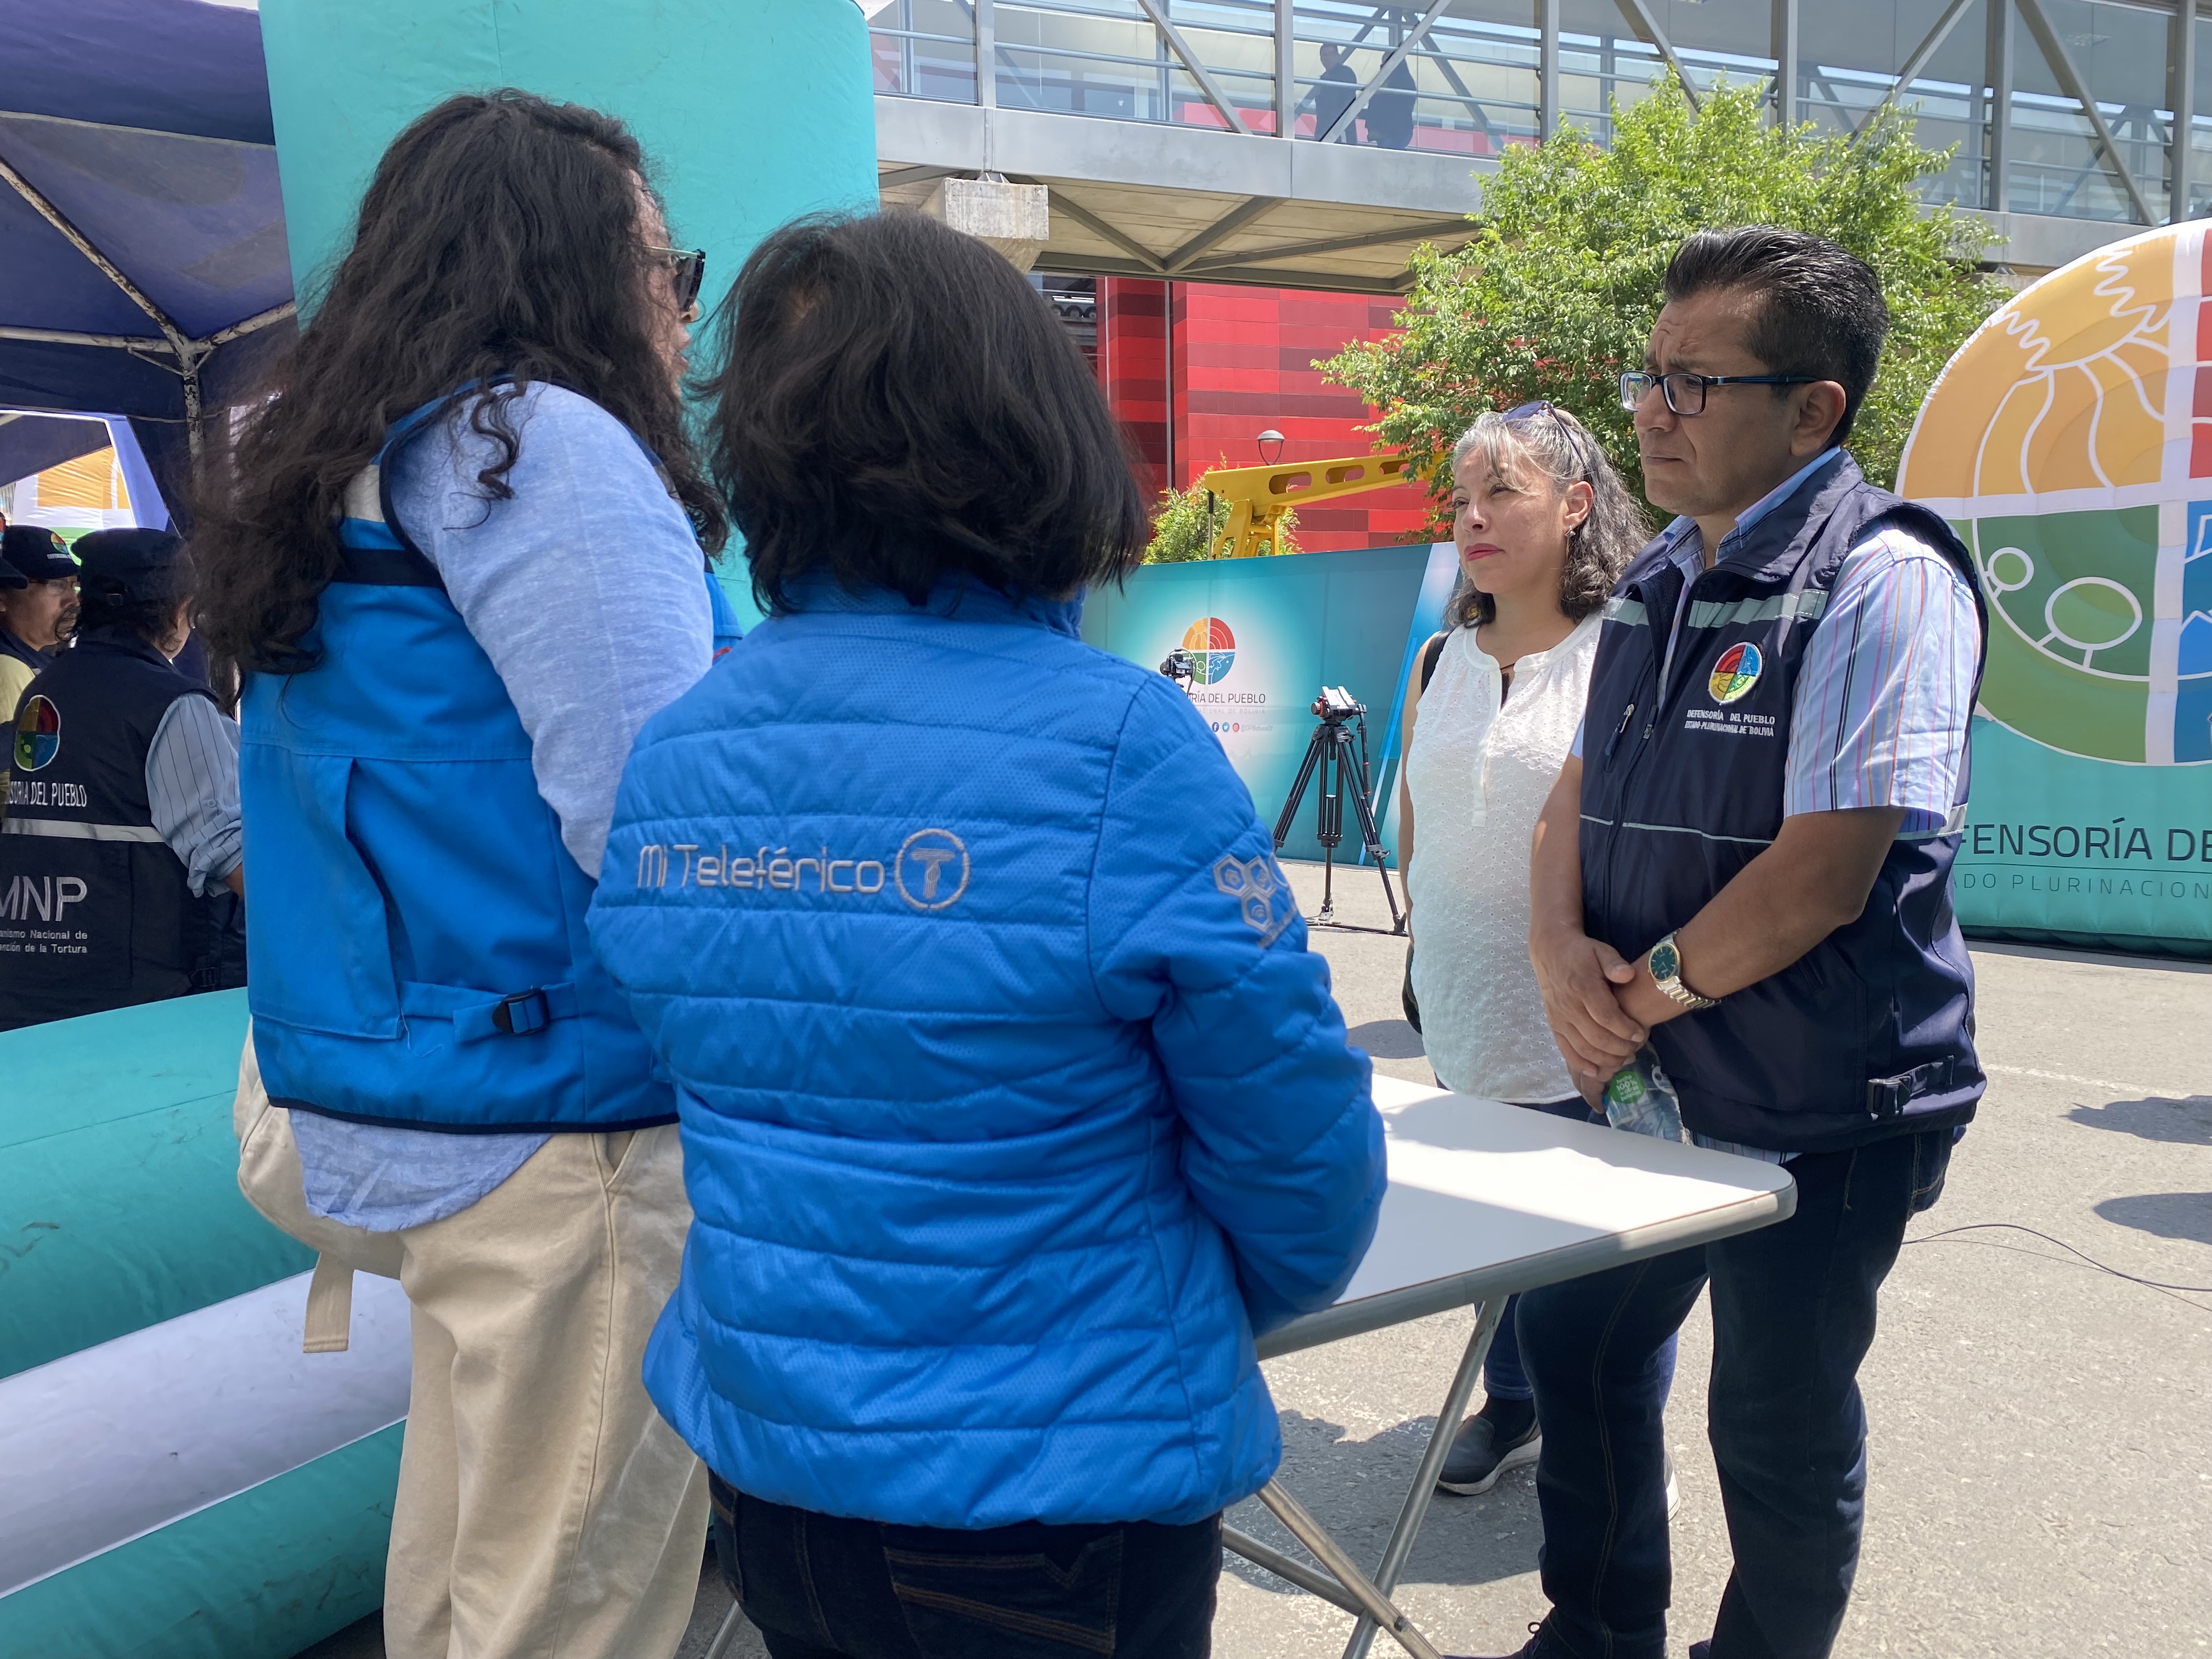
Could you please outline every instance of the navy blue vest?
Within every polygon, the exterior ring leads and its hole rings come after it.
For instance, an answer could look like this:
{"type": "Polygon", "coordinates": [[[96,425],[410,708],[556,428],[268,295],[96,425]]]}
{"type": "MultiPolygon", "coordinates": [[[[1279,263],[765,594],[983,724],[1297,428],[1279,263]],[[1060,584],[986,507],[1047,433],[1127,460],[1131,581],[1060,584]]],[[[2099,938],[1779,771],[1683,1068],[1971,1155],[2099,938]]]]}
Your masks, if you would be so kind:
{"type": "MultiPolygon", "coordinates": [[[[251,676],[242,706],[241,782],[252,884],[250,1001],[260,1072],[277,1103],[350,1120],[455,1132],[623,1130],[675,1121],[674,1097],[590,943],[585,918],[595,886],[564,848],[556,817],[538,791],[529,738],[495,669],[452,603],[434,564],[404,537],[392,510],[388,469],[399,447],[425,428],[434,404],[396,425],[379,456],[381,516],[342,520],[343,568],[319,598],[318,623],[305,642],[321,653],[318,666],[300,674],[251,676]]],[[[716,646],[734,636],[726,606],[716,604],[716,646]]]]}
{"type": "Polygon", "coordinates": [[[227,890],[204,899],[191,892],[184,865],[155,827],[145,780],[147,758],[164,715],[180,696],[209,696],[149,644],[130,635],[96,629],[62,653],[27,687],[9,734],[13,767],[8,819],[0,828],[0,1030],[244,984],[244,959],[238,901],[227,890]]]}
{"type": "MultiPolygon", "coordinates": [[[[1747,530],[1725,538],[1715,564],[1693,580],[1666,685],[1659,672],[1683,581],[1662,536],[1637,556],[1608,605],[1594,665],[1584,731],[1580,844],[1587,932],[1632,959],[1691,919],[1780,832],[1795,689],[1805,652],[1846,552],[1882,528],[1895,526],[1952,559],[1982,605],[1970,556],[1941,518],[1866,483],[1849,457],[1838,456],[1747,530]]],[[[1962,760],[1950,834],[1893,842],[1862,914],[1779,973],[1653,1030],[1652,1043],[1680,1091],[1686,1124],[1709,1136],[1788,1152],[1833,1150],[1969,1120],[1984,1085],[1972,1042],[1972,969],[1951,904],[1949,881],[1968,779],[1962,760]]]]}

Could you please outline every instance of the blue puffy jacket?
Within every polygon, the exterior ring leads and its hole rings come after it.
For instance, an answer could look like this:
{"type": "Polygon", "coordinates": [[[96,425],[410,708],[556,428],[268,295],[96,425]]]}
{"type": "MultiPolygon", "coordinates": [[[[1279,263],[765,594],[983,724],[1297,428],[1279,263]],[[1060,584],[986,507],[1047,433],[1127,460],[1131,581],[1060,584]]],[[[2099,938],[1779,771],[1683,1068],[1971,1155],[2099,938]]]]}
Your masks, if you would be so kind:
{"type": "Polygon", "coordinates": [[[1018,604],[963,580],[926,605],[814,586],[643,730],[627,771],[591,920],[594,941],[677,1087],[694,1224],[679,1285],[647,1350],[646,1381],[663,1412],[715,1471],[749,1493],[818,1511],[923,1526],[1200,1519],[1259,1488],[1280,1458],[1276,1418],[1255,1359],[1253,1334],[1334,1299],[1370,1242],[1385,1181],[1382,1136],[1368,1082],[1249,796],[1198,714],[1170,681],[1081,643],[1075,605],[1018,604]]]}

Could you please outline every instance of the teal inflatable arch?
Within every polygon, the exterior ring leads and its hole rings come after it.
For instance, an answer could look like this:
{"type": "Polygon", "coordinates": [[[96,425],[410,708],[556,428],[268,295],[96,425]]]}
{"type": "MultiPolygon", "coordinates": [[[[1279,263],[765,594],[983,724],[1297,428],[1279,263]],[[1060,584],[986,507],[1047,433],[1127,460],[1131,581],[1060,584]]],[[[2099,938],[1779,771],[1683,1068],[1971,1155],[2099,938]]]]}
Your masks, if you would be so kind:
{"type": "Polygon", "coordinates": [[[238,1193],[231,1111],[247,1016],[242,991],[128,1009],[0,1035],[0,1654],[9,1659],[120,1659],[136,1656],[238,1659],[290,1654],[377,1606],[407,1389],[406,1316],[390,1281],[366,1281],[348,1354],[305,1357],[299,1348],[310,1252],[264,1222],[238,1193]]]}
{"type": "MultiPolygon", "coordinates": [[[[407,1310],[392,1282],[357,1279],[351,1348],[342,1355],[300,1352],[309,1252],[263,1221],[238,1193],[231,1107],[246,1022],[246,994],[227,992],[0,1034],[0,1659],[283,1659],[379,1605],[408,1383],[407,1310]]],[[[710,306],[761,234],[802,212],[871,208],[876,200],[872,102],[864,20],[848,0],[264,0],[261,13],[294,274],[305,299],[345,241],[361,189],[389,139],[411,118],[450,93],[509,85],[606,109],[627,120],[656,161],[675,237],[708,252],[710,306]]],[[[744,568],[732,553],[722,578],[742,601],[744,568]]]]}
{"type": "MultiPolygon", "coordinates": [[[[361,193],[386,147],[406,123],[448,94],[509,86],[603,109],[625,120],[653,160],[676,245],[704,248],[709,263],[702,302],[710,313],[752,246],[770,229],[805,213],[871,210],[877,204],[873,98],[866,21],[853,0],[261,0],[261,16],[292,269],[304,310],[311,309],[321,279],[348,244],[361,193]]],[[[743,560],[733,549],[717,568],[742,621],[756,618],[743,560]]]]}

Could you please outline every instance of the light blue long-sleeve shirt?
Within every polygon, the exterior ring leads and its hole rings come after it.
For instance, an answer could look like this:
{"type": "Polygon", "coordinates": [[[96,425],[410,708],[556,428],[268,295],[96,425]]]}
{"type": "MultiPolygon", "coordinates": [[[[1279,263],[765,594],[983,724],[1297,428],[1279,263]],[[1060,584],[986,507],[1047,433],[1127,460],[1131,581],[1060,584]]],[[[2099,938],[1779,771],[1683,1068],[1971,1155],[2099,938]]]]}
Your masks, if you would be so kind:
{"type": "MultiPolygon", "coordinates": [[[[513,498],[487,501],[475,478],[496,456],[491,441],[441,422],[402,453],[388,484],[401,526],[437,568],[465,625],[492,662],[530,737],[538,790],[558,817],[564,845],[586,874],[597,878],[618,783],[635,736],[647,719],[693,685],[710,665],[713,626],[698,546],[687,519],[625,427],[576,392],[533,385],[510,406],[521,449],[507,480],[513,498]]],[[[507,1179],[546,1141],[544,1133],[459,1134],[366,1125],[300,1111],[292,1115],[309,1210],[339,1222],[384,1232],[425,1224],[467,1209],[507,1179]]]]}

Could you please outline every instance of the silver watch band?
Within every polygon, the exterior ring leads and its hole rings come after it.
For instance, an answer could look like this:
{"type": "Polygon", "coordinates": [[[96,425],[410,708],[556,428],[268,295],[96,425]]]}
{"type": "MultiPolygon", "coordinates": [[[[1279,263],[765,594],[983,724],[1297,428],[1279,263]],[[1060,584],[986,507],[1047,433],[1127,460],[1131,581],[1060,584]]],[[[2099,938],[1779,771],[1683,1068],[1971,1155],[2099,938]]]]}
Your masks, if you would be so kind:
{"type": "Polygon", "coordinates": [[[1645,964],[1656,987],[1678,1006],[1689,1010],[1702,1010],[1717,1006],[1717,1000],[1701,995],[1690,988],[1681,977],[1680,951],[1674,941],[1674,934],[1670,931],[1647,952],[1645,964]],[[1663,953],[1673,963],[1671,970],[1662,975],[1658,969],[1658,960],[1663,953]]]}

